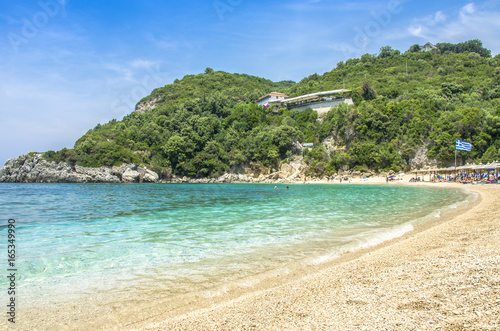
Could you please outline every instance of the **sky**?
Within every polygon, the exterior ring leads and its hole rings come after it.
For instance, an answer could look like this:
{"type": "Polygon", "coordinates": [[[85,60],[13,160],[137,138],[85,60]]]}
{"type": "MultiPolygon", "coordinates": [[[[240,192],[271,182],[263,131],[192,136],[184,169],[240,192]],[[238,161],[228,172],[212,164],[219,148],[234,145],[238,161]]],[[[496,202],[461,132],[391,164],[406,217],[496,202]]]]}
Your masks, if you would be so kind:
{"type": "Polygon", "coordinates": [[[334,68],[338,62],[366,54],[377,54],[382,46],[389,45],[404,52],[413,44],[447,42],[456,43],[479,38],[494,56],[500,52],[500,0],[472,1],[386,0],[380,1],[292,0],[284,1],[214,0],[166,1],[144,0],[99,1],[55,0],[22,1],[0,0],[0,166],[10,159],[31,151],[40,152],[73,147],[76,140],[97,124],[121,118],[134,110],[135,104],[155,88],[169,84],[185,75],[203,73],[206,67],[233,73],[245,73],[277,81],[286,80],[298,81],[314,73],[322,74],[334,68]]]}

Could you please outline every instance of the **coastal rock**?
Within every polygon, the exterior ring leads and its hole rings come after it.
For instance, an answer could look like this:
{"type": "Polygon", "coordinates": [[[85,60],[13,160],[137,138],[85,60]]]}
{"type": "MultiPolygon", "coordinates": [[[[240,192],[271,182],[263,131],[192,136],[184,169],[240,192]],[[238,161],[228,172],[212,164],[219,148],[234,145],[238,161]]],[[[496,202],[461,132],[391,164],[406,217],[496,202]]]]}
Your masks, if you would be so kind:
{"type": "Polygon", "coordinates": [[[176,176],[172,176],[169,180],[163,180],[160,182],[167,183],[182,183],[203,184],[208,184],[219,183],[217,184],[226,183],[245,183],[264,182],[264,180],[256,179],[251,177],[244,174],[226,173],[216,178],[189,178],[185,176],[181,178],[176,176]]]}
{"type": "Polygon", "coordinates": [[[351,173],[351,177],[359,178],[362,177],[362,173],[359,171],[352,171],[351,173]]]}
{"type": "Polygon", "coordinates": [[[437,160],[433,159],[430,159],[427,157],[428,149],[422,146],[417,149],[414,158],[410,159],[409,163],[412,169],[419,169],[427,167],[437,167],[437,160]]]}
{"type": "Polygon", "coordinates": [[[260,164],[255,163],[251,163],[249,167],[247,168],[245,168],[245,174],[246,174],[252,177],[257,178],[261,176],[267,175],[270,173],[270,169],[265,167],[260,164]]]}
{"type": "Polygon", "coordinates": [[[84,167],[63,162],[59,163],[55,162],[50,162],[42,158],[42,154],[38,153],[28,153],[17,158],[8,160],[0,170],[0,182],[17,183],[109,183],[132,182],[158,182],[159,178],[158,174],[148,169],[139,167],[133,164],[125,164],[119,167],[110,167],[104,166],[96,168],[84,167]]]}
{"type": "Polygon", "coordinates": [[[139,182],[140,177],[140,173],[138,171],[128,168],[122,175],[122,181],[128,183],[132,183],[139,182]]]}
{"type": "Polygon", "coordinates": [[[159,178],[159,176],[157,173],[145,168],[138,167],[138,171],[142,182],[150,183],[154,183],[158,182],[159,178]]]}
{"type": "Polygon", "coordinates": [[[83,182],[96,182],[117,183],[121,181],[117,176],[113,174],[110,167],[88,168],[87,167],[75,166],[74,171],[78,174],[82,175],[83,182]]]}
{"type": "Polygon", "coordinates": [[[282,164],[278,173],[274,173],[267,177],[268,179],[275,180],[280,182],[285,180],[287,181],[291,181],[299,179],[303,177],[304,173],[307,168],[307,166],[303,160],[303,157],[301,159],[287,163],[282,164]]]}

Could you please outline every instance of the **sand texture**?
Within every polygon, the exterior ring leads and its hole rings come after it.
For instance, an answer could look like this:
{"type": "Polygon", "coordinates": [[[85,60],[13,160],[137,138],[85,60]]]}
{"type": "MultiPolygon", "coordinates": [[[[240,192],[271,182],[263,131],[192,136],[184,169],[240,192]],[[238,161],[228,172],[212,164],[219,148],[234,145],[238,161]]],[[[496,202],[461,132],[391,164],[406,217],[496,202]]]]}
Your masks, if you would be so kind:
{"type": "MultiPolygon", "coordinates": [[[[445,221],[439,221],[423,229],[409,233],[401,238],[340,260],[330,262],[313,272],[305,272],[291,280],[277,280],[271,285],[257,285],[255,289],[238,297],[209,304],[189,312],[170,312],[155,319],[127,326],[130,328],[156,330],[496,330],[500,329],[500,185],[467,186],[480,194],[477,200],[469,209],[462,211],[445,221]]],[[[453,186],[449,184],[437,184],[441,186],[453,186]]]]}

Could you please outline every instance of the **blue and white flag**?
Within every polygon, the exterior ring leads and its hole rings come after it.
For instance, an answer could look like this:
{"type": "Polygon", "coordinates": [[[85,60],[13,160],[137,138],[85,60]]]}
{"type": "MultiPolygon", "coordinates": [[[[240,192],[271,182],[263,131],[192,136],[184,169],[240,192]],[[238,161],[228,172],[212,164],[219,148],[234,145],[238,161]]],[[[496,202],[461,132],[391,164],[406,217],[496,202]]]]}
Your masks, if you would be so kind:
{"type": "Polygon", "coordinates": [[[471,151],[472,147],[473,146],[469,143],[464,141],[456,140],[456,150],[467,151],[471,151]]]}

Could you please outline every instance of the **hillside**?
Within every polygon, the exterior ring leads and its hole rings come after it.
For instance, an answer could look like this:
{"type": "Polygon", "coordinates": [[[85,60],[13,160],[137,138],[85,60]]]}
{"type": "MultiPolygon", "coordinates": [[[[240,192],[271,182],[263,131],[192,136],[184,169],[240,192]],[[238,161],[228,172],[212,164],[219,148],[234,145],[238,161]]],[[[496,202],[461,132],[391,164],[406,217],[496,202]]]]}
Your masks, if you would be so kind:
{"type": "Polygon", "coordinates": [[[239,102],[253,102],[262,96],[273,91],[284,92],[296,83],[292,81],[284,81],[276,83],[266,79],[245,74],[231,74],[219,71],[217,73],[210,68],[206,68],[205,74],[195,75],[187,75],[181,80],[176,79],[174,83],[153,90],[151,94],[140,101],[136,107],[136,111],[144,112],[153,108],[159,105],[177,106],[190,101],[202,98],[208,98],[213,92],[219,92],[225,97],[231,106],[239,102]]]}
{"type": "Polygon", "coordinates": [[[90,130],[76,142],[74,148],[46,152],[44,156],[47,160],[64,161],[88,167],[134,163],[146,166],[164,176],[172,174],[194,177],[214,177],[256,163],[269,168],[277,168],[286,159],[301,152],[296,148],[296,142],[313,142],[316,146],[312,150],[302,152],[309,167],[308,174],[319,176],[335,173],[341,168],[376,170],[409,170],[416,154],[428,151],[427,156],[447,165],[454,160],[454,139],[466,140],[475,145],[472,152],[460,153],[461,161],[490,161],[500,157],[500,56],[491,57],[478,40],[459,44],[438,44],[439,48],[436,52],[424,52],[413,46],[403,54],[389,46],[383,47],[378,55],[367,54],[358,59],[349,59],[323,75],[314,74],[297,83],[291,82],[276,83],[259,77],[214,71],[208,67],[204,74],[186,76],[172,84],[156,89],[150,95],[139,102],[134,112],[119,121],[115,120],[90,130]],[[277,115],[255,104],[255,100],[271,91],[280,91],[292,96],[325,90],[342,88],[345,83],[345,88],[353,90],[354,106],[343,105],[331,110],[326,117],[319,120],[316,112],[281,109],[277,115]]]}

